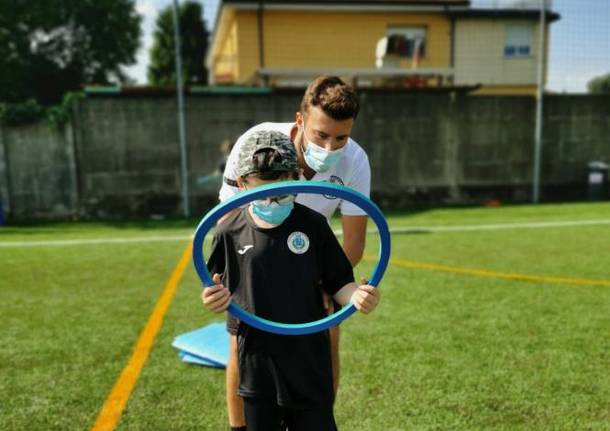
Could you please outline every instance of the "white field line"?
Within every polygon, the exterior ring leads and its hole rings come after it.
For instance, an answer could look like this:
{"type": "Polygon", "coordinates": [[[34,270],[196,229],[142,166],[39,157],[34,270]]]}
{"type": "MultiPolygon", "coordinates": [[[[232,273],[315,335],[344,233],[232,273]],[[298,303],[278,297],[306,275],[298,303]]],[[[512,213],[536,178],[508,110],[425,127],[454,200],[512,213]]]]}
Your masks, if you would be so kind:
{"type": "Polygon", "coordinates": [[[513,223],[493,224],[469,225],[428,226],[398,227],[392,228],[391,232],[395,233],[416,232],[451,232],[474,231],[499,230],[516,229],[532,229],[543,228],[566,227],[582,226],[605,225],[610,225],[610,219],[603,219],[599,220],[588,220],[568,221],[546,222],[513,223]]]}
{"type": "MultiPolygon", "coordinates": [[[[548,222],[512,223],[494,224],[466,225],[428,226],[406,226],[391,228],[391,233],[446,232],[481,231],[517,229],[530,229],[564,227],[606,225],[610,225],[610,219],[600,219],[596,220],[583,220],[548,222]]],[[[84,239],[58,240],[36,241],[10,241],[0,242],[0,248],[19,247],[36,247],[61,246],[133,243],[162,242],[191,240],[192,236],[188,235],[172,236],[146,236],[123,238],[106,238],[84,239]]],[[[335,230],[334,232],[337,236],[342,234],[342,230],[335,230]]],[[[367,233],[377,233],[376,229],[369,229],[367,233]]]]}
{"type": "Polygon", "coordinates": [[[35,241],[14,241],[0,242],[0,248],[19,247],[36,247],[59,246],[87,245],[106,244],[139,243],[178,241],[185,241],[193,239],[191,235],[173,236],[145,236],[121,238],[103,238],[81,239],[59,240],[35,241]]]}

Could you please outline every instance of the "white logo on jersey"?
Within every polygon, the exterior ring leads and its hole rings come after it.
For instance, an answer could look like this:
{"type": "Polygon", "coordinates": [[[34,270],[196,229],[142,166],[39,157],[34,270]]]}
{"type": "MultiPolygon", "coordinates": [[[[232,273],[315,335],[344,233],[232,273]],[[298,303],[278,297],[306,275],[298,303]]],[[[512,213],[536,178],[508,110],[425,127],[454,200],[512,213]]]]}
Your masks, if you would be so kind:
{"type": "MultiPolygon", "coordinates": [[[[333,184],[335,184],[343,186],[344,184],[343,180],[339,177],[335,175],[331,175],[328,181],[329,182],[333,184]]],[[[337,199],[337,197],[330,195],[322,195],[327,199],[332,200],[337,199]]]]}
{"type": "Polygon", "coordinates": [[[307,235],[302,232],[297,231],[290,234],[287,241],[287,245],[292,252],[296,254],[304,254],[309,249],[310,241],[307,235]]]}
{"type": "Polygon", "coordinates": [[[253,245],[246,245],[241,249],[237,250],[237,252],[241,255],[245,254],[249,249],[253,248],[253,245]]]}

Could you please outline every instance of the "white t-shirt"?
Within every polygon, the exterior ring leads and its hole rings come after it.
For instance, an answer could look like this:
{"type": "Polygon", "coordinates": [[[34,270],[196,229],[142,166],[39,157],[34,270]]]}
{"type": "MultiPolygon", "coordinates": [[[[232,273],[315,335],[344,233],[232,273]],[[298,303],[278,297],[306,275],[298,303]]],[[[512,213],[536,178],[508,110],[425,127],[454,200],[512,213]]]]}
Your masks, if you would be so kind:
{"type": "MultiPolygon", "coordinates": [[[[371,170],[368,158],[364,150],[353,140],[349,138],[340,160],[334,167],[323,173],[315,173],[311,181],[325,181],[344,185],[353,189],[368,197],[370,193],[371,170]]],[[[237,176],[236,171],[239,150],[246,137],[252,132],[264,130],[277,131],[289,136],[294,123],[276,123],[266,122],[253,127],[238,138],[228,158],[225,169],[223,183],[219,193],[219,199],[223,201],[239,192],[238,188],[228,184],[226,180],[235,181],[237,176]]],[[[299,194],[296,201],[322,214],[329,220],[335,211],[339,207],[342,215],[354,216],[367,215],[364,211],[350,202],[333,197],[315,194],[299,194]]]]}

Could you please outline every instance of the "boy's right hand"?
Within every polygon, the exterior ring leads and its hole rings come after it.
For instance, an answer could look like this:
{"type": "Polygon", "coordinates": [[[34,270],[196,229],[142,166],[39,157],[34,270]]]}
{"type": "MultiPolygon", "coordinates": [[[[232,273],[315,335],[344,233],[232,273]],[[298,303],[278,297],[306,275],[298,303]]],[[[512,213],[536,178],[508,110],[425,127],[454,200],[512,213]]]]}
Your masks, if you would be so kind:
{"type": "Polygon", "coordinates": [[[216,273],[213,276],[214,286],[204,288],[201,294],[201,298],[204,305],[207,309],[213,312],[218,313],[225,311],[231,302],[231,296],[229,291],[221,282],[220,274],[216,273]]]}

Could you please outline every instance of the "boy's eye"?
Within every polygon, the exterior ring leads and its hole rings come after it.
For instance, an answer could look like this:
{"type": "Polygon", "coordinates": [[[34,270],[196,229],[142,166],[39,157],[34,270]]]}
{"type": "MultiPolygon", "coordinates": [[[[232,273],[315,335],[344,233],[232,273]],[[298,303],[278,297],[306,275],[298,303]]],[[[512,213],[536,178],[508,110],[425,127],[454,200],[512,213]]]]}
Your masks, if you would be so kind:
{"type": "Polygon", "coordinates": [[[270,203],[275,202],[279,204],[285,204],[289,203],[294,202],[296,198],[296,194],[287,194],[285,195],[281,195],[268,198],[262,200],[262,201],[265,205],[269,205],[270,203]]]}
{"type": "Polygon", "coordinates": [[[292,194],[288,194],[284,195],[280,195],[270,199],[274,200],[279,203],[289,203],[294,201],[296,197],[296,195],[292,194]]]}
{"type": "Polygon", "coordinates": [[[277,202],[280,203],[286,203],[293,202],[296,198],[296,194],[285,194],[287,195],[282,195],[277,197],[277,202]]]}

